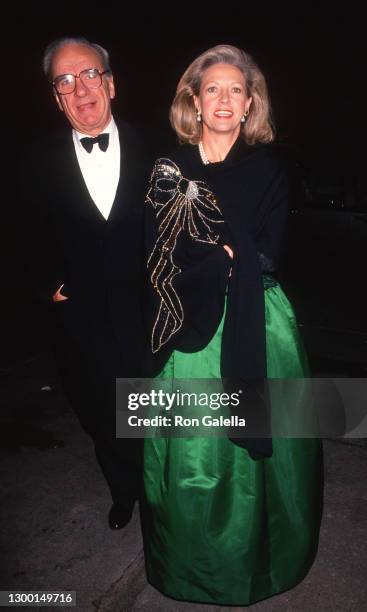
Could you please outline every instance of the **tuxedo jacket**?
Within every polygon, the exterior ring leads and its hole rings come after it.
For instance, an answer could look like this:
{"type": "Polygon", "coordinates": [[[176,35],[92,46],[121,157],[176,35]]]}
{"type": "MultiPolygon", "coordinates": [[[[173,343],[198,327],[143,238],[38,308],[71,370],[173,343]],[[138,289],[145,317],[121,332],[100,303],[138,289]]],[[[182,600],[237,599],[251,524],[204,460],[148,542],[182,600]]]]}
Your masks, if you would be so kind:
{"type": "Polygon", "coordinates": [[[119,132],[121,156],[120,178],[114,202],[107,221],[92,200],[80,169],[74,147],[71,128],[36,145],[29,153],[22,189],[22,197],[28,249],[27,257],[31,268],[32,284],[38,297],[46,303],[52,303],[52,294],[64,283],[62,293],[70,298],[66,301],[54,304],[53,308],[72,312],[73,328],[69,333],[101,334],[103,329],[109,327],[121,349],[125,361],[124,376],[138,376],[141,357],[145,342],[142,309],[143,273],[142,219],[148,176],[151,166],[151,160],[145,152],[141,137],[134,128],[125,123],[116,121],[119,132]]]}

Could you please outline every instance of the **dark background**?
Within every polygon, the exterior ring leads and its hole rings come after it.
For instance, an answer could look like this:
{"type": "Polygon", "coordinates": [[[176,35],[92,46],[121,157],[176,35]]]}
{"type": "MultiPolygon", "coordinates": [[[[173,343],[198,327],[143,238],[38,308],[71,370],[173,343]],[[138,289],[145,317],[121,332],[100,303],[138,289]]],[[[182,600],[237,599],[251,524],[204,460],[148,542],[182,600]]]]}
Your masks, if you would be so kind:
{"type": "Polygon", "coordinates": [[[266,3],[257,10],[253,8],[238,10],[231,4],[220,8],[183,5],[180,12],[178,5],[160,5],[151,10],[140,7],[136,9],[101,3],[97,12],[90,3],[81,10],[59,11],[57,5],[47,5],[53,15],[30,8],[15,11],[8,26],[13,28],[16,38],[10,50],[12,68],[6,72],[7,87],[12,90],[12,106],[17,130],[28,139],[37,131],[60,124],[61,116],[54,104],[41,70],[42,53],[48,42],[63,34],[82,35],[105,46],[110,52],[112,66],[117,86],[116,110],[133,120],[166,125],[168,110],[179,78],[186,67],[199,53],[216,44],[227,43],[239,46],[250,52],[263,70],[268,82],[279,139],[297,144],[318,159],[328,159],[330,164],[337,163],[349,169],[359,161],[357,152],[364,134],[366,44],[362,18],[350,8],[338,11],[336,4],[308,3],[302,10],[302,2],[297,2],[297,8],[287,8],[281,3],[266,3]]]}
{"type": "MultiPolygon", "coordinates": [[[[42,325],[29,305],[32,301],[32,288],[28,286],[25,260],[32,257],[32,253],[25,253],[17,221],[18,209],[12,198],[15,175],[13,171],[23,148],[44,132],[60,128],[65,120],[53,100],[51,89],[42,72],[42,56],[45,46],[56,37],[64,35],[81,35],[109,49],[117,91],[113,111],[129,120],[152,126],[158,131],[164,144],[175,139],[168,125],[168,113],[178,80],[188,65],[197,55],[211,46],[221,43],[235,44],[251,53],[265,74],[268,83],[278,141],[289,146],[306,167],[316,174],[336,180],[345,185],[358,185],[359,192],[365,188],[366,86],[366,51],[364,21],[351,5],[341,8],[335,3],[299,3],[290,7],[281,3],[262,3],[257,7],[238,8],[234,5],[155,4],[148,8],[102,2],[98,4],[48,4],[9,9],[3,20],[3,50],[2,98],[5,105],[2,128],[8,144],[5,162],[9,160],[3,180],[4,233],[1,243],[5,265],[2,278],[3,296],[1,371],[6,373],[33,356],[42,325]]],[[[359,254],[351,254],[348,244],[338,249],[346,274],[332,281],[343,285],[351,267],[358,278],[363,269],[359,254]]],[[[304,234],[302,248],[307,270],[314,244],[304,234]]],[[[312,271],[308,270],[308,277],[303,284],[305,294],[310,295],[312,288],[312,271]]],[[[302,297],[297,287],[293,293],[297,307],[302,311],[302,297]]],[[[351,320],[351,310],[346,309],[343,322],[336,323],[345,328],[351,320]]],[[[332,258],[324,262],[326,269],[335,268],[332,258]]],[[[318,314],[323,307],[315,301],[314,310],[318,314]]],[[[315,291],[322,291],[322,279],[315,291]]],[[[317,268],[318,252],[312,265],[317,268]]],[[[357,302],[352,296],[348,303],[357,302]]]]}

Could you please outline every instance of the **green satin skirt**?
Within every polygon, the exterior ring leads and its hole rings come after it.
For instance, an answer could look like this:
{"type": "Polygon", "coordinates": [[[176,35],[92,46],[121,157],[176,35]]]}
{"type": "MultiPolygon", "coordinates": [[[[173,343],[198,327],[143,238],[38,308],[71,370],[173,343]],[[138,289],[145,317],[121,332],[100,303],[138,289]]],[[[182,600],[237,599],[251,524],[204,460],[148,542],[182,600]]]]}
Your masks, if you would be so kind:
{"type": "MultiPolygon", "coordinates": [[[[322,507],[322,452],[320,440],[311,439],[273,439],[273,457],[257,461],[252,460],[247,452],[225,438],[194,438],[153,438],[145,440],[144,461],[144,479],[145,501],[143,513],[143,530],[147,577],[151,584],[166,595],[180,600],[227,605],[247,605],[293,587],[305,577],[314,559],[317,549],[322,507]]],[[[307,361],[299,336],[293,309],[277,284],[265,290],[267,366],[269,378],[299,378],[308,375],[307,361]]],[[[223,320],[213,339],[204,350],[190,354],[174,352],[159,377],[190,378],[220,377],[220,351],[223,320]]]]}

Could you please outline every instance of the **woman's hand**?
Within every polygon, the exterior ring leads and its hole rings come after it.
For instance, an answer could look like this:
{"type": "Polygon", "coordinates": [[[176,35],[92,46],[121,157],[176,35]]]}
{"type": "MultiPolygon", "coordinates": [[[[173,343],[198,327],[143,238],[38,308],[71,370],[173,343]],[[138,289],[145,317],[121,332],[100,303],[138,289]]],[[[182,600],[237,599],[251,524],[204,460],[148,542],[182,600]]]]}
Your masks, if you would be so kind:
{"type": "Polygon", "coordinates": [[[64,284],[62,284],[52,297],[52,299],[54,302],[63,301],[68,299],[68,297],[62,294],[61,291],[64,286],[64,284]]]}
{"type": "Polygon", "coordinates": [[[223,247],[226,251],[231,259],[233,259],[234,254],[232,249],[227,245],[223,245],[223,247]]]}
{"type": "MultiPolygon", "coordinates": [[[[233,259],[234,254],[232,249],[227,245],[223,245],[223,247],[231,259],[233,259]]],[[[232,268],[231,268],[229,273],[229,277],[230,277],[232,272],[232,268]]]]}

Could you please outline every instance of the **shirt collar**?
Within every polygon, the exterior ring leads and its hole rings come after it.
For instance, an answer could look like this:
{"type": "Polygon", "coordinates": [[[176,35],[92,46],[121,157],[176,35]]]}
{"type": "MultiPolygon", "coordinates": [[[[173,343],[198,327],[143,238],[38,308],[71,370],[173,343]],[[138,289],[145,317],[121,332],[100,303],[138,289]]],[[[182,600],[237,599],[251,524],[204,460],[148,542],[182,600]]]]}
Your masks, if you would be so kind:
{"type": "MultiPolygon", "coordinates": [[[[107,133],[110,135],[110,139],[116,137],[117,133],[117,127],[113,117],[111,115],[111,120],[102,132],[103,133],[107,133]]],[[[74,129],[72,130],[74,142],[77,141],[80,146],[83,150],[84,152],[84,149],[80,143],[81,138],[88,136],[87,134],[83,133],[80,132],[74,129]]]]}

